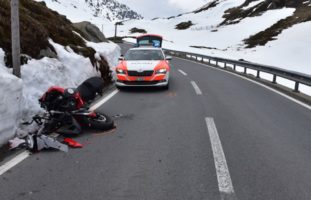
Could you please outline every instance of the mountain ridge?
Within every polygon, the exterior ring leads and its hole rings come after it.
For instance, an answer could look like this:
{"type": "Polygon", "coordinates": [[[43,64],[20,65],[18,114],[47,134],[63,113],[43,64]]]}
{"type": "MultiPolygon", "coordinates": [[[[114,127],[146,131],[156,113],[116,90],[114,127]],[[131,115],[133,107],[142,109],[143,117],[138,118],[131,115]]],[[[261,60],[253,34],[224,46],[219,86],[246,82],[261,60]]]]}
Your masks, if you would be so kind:
{"type": "MultiPolygon", "coordinates": [[[[42,0],[50,7],[57,7],[61,6],[66,7],[70,9],[79,9],[87,7],[91,10],[91,14],[95,17],[98,17],[106,19],[109,21],[113,21],[129,19],[143,19],[143,17],[139,14],[127,6],[127,5],[120,3],[116,0],[42,0]],[[59,4],[60,5],[55,5],[55,4],[59,4]]],[[[35,0],[38,1],[43,1],[41,0],[35,0]]]]}

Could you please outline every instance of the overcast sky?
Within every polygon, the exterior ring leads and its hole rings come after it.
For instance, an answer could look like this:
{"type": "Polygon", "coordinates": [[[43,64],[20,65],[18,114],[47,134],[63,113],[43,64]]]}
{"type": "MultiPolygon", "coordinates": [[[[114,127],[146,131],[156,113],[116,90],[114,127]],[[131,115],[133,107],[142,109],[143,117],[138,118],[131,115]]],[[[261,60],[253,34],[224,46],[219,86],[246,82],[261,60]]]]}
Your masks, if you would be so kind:
{"type": "Polygon", "coordinates": [[[144,16],[145,18],[149,18],[149,19],[157,17],[167,17],[179,14],[190,11],[192,11],[198,8],[203,5],[205,4],[203,3],[209,1],[207,0],[116,0],[122,3],[128,5],[130,8],[144,16]]]}

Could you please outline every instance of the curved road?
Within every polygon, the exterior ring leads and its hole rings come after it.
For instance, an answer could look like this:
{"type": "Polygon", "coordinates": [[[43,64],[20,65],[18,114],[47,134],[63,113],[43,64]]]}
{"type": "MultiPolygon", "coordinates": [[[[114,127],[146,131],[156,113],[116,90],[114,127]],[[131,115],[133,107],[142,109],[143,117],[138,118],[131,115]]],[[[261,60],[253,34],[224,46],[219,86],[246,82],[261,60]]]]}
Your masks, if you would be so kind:
{"type": "MultiPolygon", "coordinates": [[[[98,200],[199,200],[204,199],[275,200],[307,200],[311,198],[311,111],[307,108],[295,103],[284,97],[249,81],[219,70],[174,57],[171,63],[172,67],[170,89],[167,91],[155,89],[134,89],[121,91],[97,109],[115,117],[117,128],[114,132],[98,133],[90,131],[76,139],[85,145],[83,149],[72,149],[67,154],[59,152],[42,152],[31,156],[7,172],[0,176],[0,200],[33,199],[44,200],[67,199],[83,200],[87,199],[98,200]]],[[[129,46],[123,44],[123,51],[129,46]]]]}

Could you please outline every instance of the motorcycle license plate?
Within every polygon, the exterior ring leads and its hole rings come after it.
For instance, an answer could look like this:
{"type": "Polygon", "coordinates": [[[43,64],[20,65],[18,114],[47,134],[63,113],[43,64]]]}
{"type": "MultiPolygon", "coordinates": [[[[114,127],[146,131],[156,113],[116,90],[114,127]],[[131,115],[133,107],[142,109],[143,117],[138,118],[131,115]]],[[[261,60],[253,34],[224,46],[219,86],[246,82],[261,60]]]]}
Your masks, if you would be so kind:
{"type": "Polygon", "coordinates": [[[139,81],[144,81],[144,78],[140,77],[135,80],[139,81]]]}

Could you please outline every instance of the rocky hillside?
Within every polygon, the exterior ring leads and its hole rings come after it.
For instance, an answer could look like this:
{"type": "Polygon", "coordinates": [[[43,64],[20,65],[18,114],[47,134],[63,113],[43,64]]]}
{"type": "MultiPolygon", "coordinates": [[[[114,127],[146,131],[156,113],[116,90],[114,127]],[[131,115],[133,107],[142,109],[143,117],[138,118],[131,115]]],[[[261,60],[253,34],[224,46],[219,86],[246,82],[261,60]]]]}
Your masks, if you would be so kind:
{"type": "MultiPolygon", "coordinates": [[[[95,58],[95,50],[86,46],[85,39],[78,35],[85,35],[84,31],[77,28],[65,17],[47,8],[44,2],[37,2],[30,0],[20,0],[20,20],[21,42],[21,53],[37,59],[47,56],[48,57],[57,57],[57,54],[55,50],[48,40],[50,38],[56,43],[69,47],[76,53],[89,58],[91,62],[101,73],[104,79],[109,82],[110,78],[109,67],[104,57],[99,58],[95,58]]],[[[11,33],[10,28],[10,0],[0,0],[0,47],[5,51],[6,55],[7,66],[10,66],[11,39],[10,38],[11,33]]]]}

